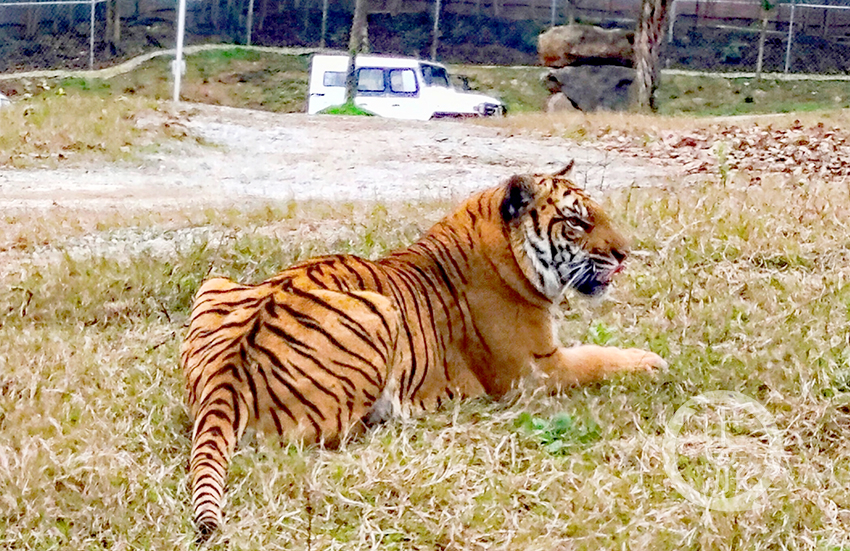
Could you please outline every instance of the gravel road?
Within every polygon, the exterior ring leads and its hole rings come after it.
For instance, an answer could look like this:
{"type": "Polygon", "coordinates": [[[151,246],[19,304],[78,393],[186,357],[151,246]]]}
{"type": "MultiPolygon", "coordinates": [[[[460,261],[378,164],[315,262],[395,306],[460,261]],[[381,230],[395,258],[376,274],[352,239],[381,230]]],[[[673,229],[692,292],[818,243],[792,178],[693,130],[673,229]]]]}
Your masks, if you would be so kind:
{"type": "Polygon", "coordinates": [[[612,186],[649,185],[665,180],[668,170],[634,158],[579,146],[562,139],[511,135],[508,130],[461,121],[412,122],[360,117],[319,117],[296,114],[281,114],[203,105],[186,105],[180,118],[190,133],[201,137],[213,147],[182,143],[147,156],[133,164],[102,164],[69,168],[20,170],[0,168],[0,208],[51,206],[55,204],[90,208],[128,206],[148,208],[195,204],[234,204],[250,199],[413,200],[423,198],[459,198],[514,174],[556,168],[573,158],[577,160],[575,180],[592,191],[612,186]]]}

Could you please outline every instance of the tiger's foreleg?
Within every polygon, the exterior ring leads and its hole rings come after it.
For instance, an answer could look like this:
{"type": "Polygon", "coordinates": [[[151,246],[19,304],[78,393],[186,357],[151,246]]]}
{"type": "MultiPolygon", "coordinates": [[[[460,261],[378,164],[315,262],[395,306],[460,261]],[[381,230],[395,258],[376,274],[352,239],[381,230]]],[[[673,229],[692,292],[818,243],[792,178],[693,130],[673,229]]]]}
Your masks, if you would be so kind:
{"type": "Polygon", "coordinates": [[[222,517],[221,509],[228,465],[238,442],[245,430],[247,422],[247,408],[234,388],[227,385],[218,388],[209,395],[199,410],[194,424],[190,462],[190,472],[194,522],[202,538],[206,538],[221,525],[222,517]]]}
{"type": "Polygon", "coordinates": [[[655,353],[637,348],[626,349],[593,345],[583,345],[568,348],[558,347],[550,354],[535,357],[536,370],[546,386],[555,389],[584,384],[601,380],[619,373],[628,372],[650,372],[667,367],[667,362],[655,353]]]}

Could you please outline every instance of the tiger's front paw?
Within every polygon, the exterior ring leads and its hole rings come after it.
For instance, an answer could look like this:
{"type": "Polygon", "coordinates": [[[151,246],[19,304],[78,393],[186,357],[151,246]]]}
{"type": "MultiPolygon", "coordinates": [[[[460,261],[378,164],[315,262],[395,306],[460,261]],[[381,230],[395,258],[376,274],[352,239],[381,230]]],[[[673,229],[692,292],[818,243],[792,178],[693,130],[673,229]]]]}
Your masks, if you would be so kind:
{"type": "Polygon", "coordinates": [[[624,353],[625,359],[621,369],[625,371],[641,371],[653,373],[659,370],[666,370],[669,364],[660,356],[652,352],[635,348],[621,350],[624,353]]]}

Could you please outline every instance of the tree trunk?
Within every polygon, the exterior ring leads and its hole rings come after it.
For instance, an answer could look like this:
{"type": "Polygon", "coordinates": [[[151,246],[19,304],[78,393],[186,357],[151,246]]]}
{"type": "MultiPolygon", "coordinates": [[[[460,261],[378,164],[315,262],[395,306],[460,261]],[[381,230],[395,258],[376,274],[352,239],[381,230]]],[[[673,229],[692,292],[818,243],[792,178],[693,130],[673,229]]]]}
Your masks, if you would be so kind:
{"type": "Polygon", "coordinates": [[[25,38],[30,41],[35,40],[41,16],[41,6],[29,5],[26,10],[25,21],[25,38]]]}
{"type": "Polygon", "coordinates": [[[320,48],[325,48],[327,44],[326,37],[327,34],[328,20],[329,0],[323,0],[322,9],[321,31],[320,44],[320,48]]]}
{"type": "Polygon", "coordinates": [[[662,42],[664,22],[670,0],[642,0],[638,26],[635,36],[634,55],[634,64],[636,72],[636,76],[633,86],[633,100],[635,108],[640,111],[649,111],[654,109],[654,93],[658,85],[660,47],[662,42]]]}
{"type": "Polygon", "coordinates": [[[121,38],[121,18],[118,0],[112,0],[108,5],[108,13],[107,18],[111,27],[111,35],[110,39],[113,46],[117,47],[119,45],[121,38]]]}
{"type": "Polygon", "coordinates": [[[431,61],[436,61],[440,31],[441,0],[435,0],[435,4],[433,20],[432,40],[431,51],[431,61]]]}
{"type": "Polygon", "coordinates": [[[264,30],[264,25],[266,18],[268,10],[268,4],[269,0],[262,0],[257,25],[257,31],[260,32],[264,30]]]}
{"type": "Polygon", "coordinates": [[[775,4],[771,4],[769,0],[762,0],[761,11],[761,29],[758,47],[758,53],[756,75],[756,79],[760,81],[763,65],[763,60],[769,15],[770,10],[774,8],[775,4]]]}
{"type": "Polygon", "coordinates": [[[353,103],[356,91],[355,57],[360,53],[368,52],[368,27],[367,0],[355,0],[355,7],[350,35],[349,46],[349,68],[346,83],[346,100],[353,103]]]}

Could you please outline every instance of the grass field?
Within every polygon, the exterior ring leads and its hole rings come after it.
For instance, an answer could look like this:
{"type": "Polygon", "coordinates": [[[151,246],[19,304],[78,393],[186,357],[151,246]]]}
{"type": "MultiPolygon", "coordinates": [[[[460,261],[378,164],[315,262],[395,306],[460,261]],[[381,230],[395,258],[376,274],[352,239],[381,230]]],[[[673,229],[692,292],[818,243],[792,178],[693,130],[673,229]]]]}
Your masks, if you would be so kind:
{"type": "MultiPolygon", "coordinates": [[[[647,347],[669,360],[669,370],[656,376],[628,376],[551,396],[522,388],[506,399],[454,403],[425,418],[385,423],[337,450],[284,446],[258,437],[245,441],[229,475],[224,528],[204,549],[566,550],[850,550],[850,189],[846,180],[715,170],[678,186],[608,190],[603,204],[633,239],[634,253],[607,298],[594,302],[570,295],[559,328],[564,344],[591,343],[647,347]],[[755,401],[757,409],[739,410],[688,401],[721,390],[738,392],[755,401]],[[723,512],[686,498],[687,488],[720,501],[757,489],[743,510],[723,512]],[[670,464],[667,429],[685,415],[670,464]]],[[[452,207],[446,203],[276,203],[153,212],[127,209],[98,213],[64,207],[0,213],[0,550],[195,549],[186,474],[190,430],[177,351],[191,298],[201,280],[211,271],[255,282],[302,258],[328,252],[346,252],[374,258],[409,242],[452,207]],[[118,253],[107,244],[130,239],[143,246],[118,253]],[[160,237],[174,246],[154,249],[143,245],[160,237]]],[[[0,114],[0,151],[14,167],[65,161],[86,150],[102,159],[122,159],[171,138],[187,138],[168,117],[140,131],[138,121],[158,107],[145,97],[116,102],[109,99],[152,80],[129,74],[122,83],[67,82],[0,114]],[[102,114],[75,130],[81,112],[102,114]]],[[[617,116],[582,117],[568,124],[527,115],[498,122],[513,132],[546,133],[589,141],[615,127],[639,138],[663,128],[698,128],[712,123],[690,117],[617,116]]],[[[805,123],[846,124],[846,114],[802,116],[805,123]]],[[[201,80],[220,81],[227,70],[194,68],[201,80]]],[[[771,124],[791,126],[794,117],[771,124]]]]}
{"type": "MultiPolygon", "coordinates": [[[[611,191],[605,205],[634,238],[636,253],[607,300],[597,303],[570,297],[560,332],[565,343],[591,342],[650,347],[670,360],[670,370],[653,378],[627,377],[549,397],[527,389],[506,400],[457,403],[424,418],[383,425],[336,451],[277,446],[274,442],[249,440],[236,457],[229,481],[225,529],[209,544],[212,549],[844,549],[850,542],[850,370],[847,341],[850,312],[850,238],[846,221],[849,194],[845,183],[766,180],[757,188],[709,177],[695,186],[611,191]],[[697,408],[682,430],[688,442],[675,464],[685,481],[707,495],[731,496],[762,480],[767,488],[745,512],[716,512],[684,499],[664,469],[662,448],[666,426],[680,406],[696,395],[722,389],[738,391],[758,401],[774,420],[780,437],[773,449],[745,413],[731,422],[731,469],[706,443],[706,427],[717,429],[716,411],[697,408]]],[[[190,434],[176,352],[192,292],[210,270],[255,282],[299,258],[334,250],[374,257],[409,241],[450,207],[444,204],[275,204],[216,211],[124,212],[93,218],[91,213],[58,208],[41,214],[0,214],[0,242],[11,259],[2,275],[0,352],[0,548],[9,549],[194,549],[185,476],[190,434]],[[125,234],[187,236],[172,251],[104,256],[95,246],[80,254],[79,241],[94,231],[108,239],[125,234]],[[296,230],[308,221],[313,229],[308,236],[296,230]]]]}
{"type": "MultiPolygon", "coordinates": [[[[210,50],[187,56],[187,71],[183,81],[182,96],[186,101],[253,108],[277,112],[306,112],[309,56],[285,55],[235,48],[231,50],[210,50]]],[[[719,78],[676,75],[664,77],[658,91],[658,110],[660,114],[704,116],[810,111],[850,107],[850,81],[784,81],[767,78],[760,81],[750,78],[719,78]]],[[[14,97],[42,94],[58,88],[91,92],[103,97],[138,96],[156,99],[170,99],[173,91],[168,59],[161,57],[147,62],[135,71],[106,80],[73,78],[31,81],[8,81],[0,84],[0,90],[14,97]]],[[[547,69],[542,67],[485,67],[460,65],[452,67],[453,73],[466,76],[472,89],[495,95],[504,101],[510,113],[541,112],[549,95],[540,79],[547,69]]]]}

